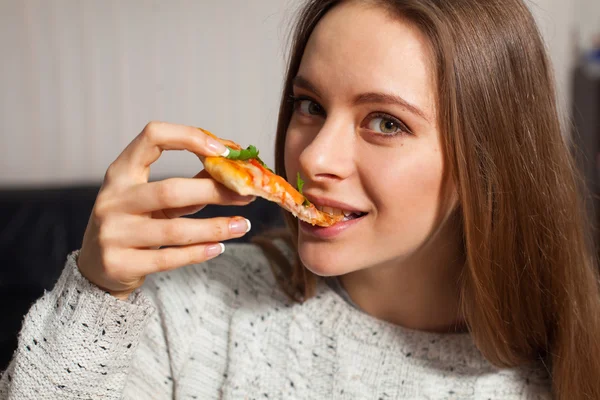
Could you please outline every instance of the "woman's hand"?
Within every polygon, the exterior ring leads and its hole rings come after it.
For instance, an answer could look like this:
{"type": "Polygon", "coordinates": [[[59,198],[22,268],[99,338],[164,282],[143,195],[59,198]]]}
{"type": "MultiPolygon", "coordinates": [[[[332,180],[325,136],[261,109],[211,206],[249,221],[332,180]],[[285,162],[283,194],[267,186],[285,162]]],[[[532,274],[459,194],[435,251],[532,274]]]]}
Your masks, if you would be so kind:
{"type": "Polygon", "coordinates": [[[250,228],[248,221],[243,218],[225,218],[199,219],[177,218],[198,211],[208,204],[246,205],[255,198],[240,196],[211,179],[203,171],[193,178],[175,178],[148,183],[150,167],[160,156],[164,150],[187,150],[199,156],[211,156],[223,154],[227,150],[221,143],[209,137],[196,128],[165,123],[152,122],[134,139],[108,169],[94,206],[87,226],[78,260],[78,266],[83,276],[96,285],[121,299],[126,299],[132,291],[141,286],[146,275],[208,260],[222,253],[222,241],[243,236],[250,228]]]}

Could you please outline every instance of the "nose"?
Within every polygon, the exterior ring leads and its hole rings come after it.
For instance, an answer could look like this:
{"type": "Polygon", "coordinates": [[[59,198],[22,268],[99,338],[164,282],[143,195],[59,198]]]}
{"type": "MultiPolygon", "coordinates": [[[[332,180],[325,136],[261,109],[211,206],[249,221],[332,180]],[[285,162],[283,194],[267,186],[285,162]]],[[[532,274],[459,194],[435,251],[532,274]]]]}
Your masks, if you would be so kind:
{"type": "Polygon", "coordinates": [[[355,137],[353,125],[340,118],[334,120],[330,114],[325,122],[315,137],[307,147],[301,153],[299,159],[301,169],[311,181],[315,182],[324,183],[342,180],[350,176],[354,169],[354,157],[355,137]]]}

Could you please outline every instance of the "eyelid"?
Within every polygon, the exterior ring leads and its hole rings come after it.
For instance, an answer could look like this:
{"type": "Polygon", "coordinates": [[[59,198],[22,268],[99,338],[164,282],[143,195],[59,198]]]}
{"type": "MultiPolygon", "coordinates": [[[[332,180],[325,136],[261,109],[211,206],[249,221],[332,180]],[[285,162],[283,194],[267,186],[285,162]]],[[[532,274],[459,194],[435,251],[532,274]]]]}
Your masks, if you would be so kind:
{"type": "Polygon", "coordinates": [[[324,117],[326,114],[326,112],[323,106],[318,102],[309,96],[303,95],[301,95],[297,96],[293,94],[289,96],[291,97],[291,99],[294,104],[294,110],[297,110],[297,108],[300,102],[305,101],[309,101],[319,106],[321,109],[323,113],[322,114],[324,117]]]}
{"type": "Polygon", "coordinates": [[[320,105],[319,103],[309,96],[303,95],[295,95],[293,94],[291,95],[290,96],[292,100],[292,101],[297,102],[305,100],[311,101],[315,103],[320,105]]]}
{"type": "Polygon", "coordinates": [[[393,137],[403,133],[413,135],[412,130],[408,126],[408,125],[398,118],[391,115],[387,113],[381,112],[376,112],[368,115],[366,119],[369,122],[376,118],[380,118],[389,120],[396,124],[399,128],[398,133],[392,134],[377,134],[385,137],[393,137]]]}
{"type": "MultiPolygon", "coordinates": [[[[373,112],[366,117],[366,121],[370,122],[371,121],[376,118],[381,118],[389,120],[395,123],[399,127],[399,131],[394,134],[387,134],[376,133],[378,136],[390,138],[400,135],[404,134],[413,135],[412,131],[408,125],[398,118],[390,114],[383,112],[373,112]]],[[[314,103],[320,107],[323,111],[323,117],[327,114],[323,106],[317,101],[313,98],[307,95],[296,95],[292,93],[290,96],[291,99],[294,104],[294,110],[296,110],[298,105],[302,101],[310,101],[314,103]]]]}

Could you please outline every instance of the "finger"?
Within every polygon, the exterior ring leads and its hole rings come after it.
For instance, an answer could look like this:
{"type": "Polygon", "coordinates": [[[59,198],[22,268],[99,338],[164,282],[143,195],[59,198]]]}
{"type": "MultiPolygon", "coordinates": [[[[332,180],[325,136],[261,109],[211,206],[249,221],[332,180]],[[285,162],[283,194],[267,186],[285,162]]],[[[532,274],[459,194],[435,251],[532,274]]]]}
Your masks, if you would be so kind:
{"type": "Polygon", "coordinates": [[[175,209],[193,206],[202,206],[208,204],[235,205],[246,205],[256,198],[252,196],[241,196],[212,179],[174,178],[136,185],[130,188],[123,196],[123,210],[132,213],[143,213],[167,209],[175,209]]]}
{"type": "Polygon", "coordinates": [[[132,268],[131,273],[137,276],[145,276],[153,273],[171,270],[188,265],[201,263],[208,260],[216,257],[224,251],[224,245],[221,243],[208,243],[185,246],[164,248],[155,250],[134,250],[129,258],[134,261],[129,264],[132,268]]]}
{"type": "Polygon", "coordinates": [[[164,150],[187,150],[199,156],[206,156],[225,155],[228,150],[222,143],[204,133],[200,129],[188,126],[161,122],[150,122],[143,130],[125,149],[113,164],[114,174],[127,175],[131,178],[139,179],[143,178],[147,180],[150,165],[156,161],[164,150]]]}
{"type": "MultiPolygon", "coordinates": [[[[169,209],[157,210],[152,213],[152,218],[163,219],[171,219],[194,214],[202,210],[206,205],[197,205],[191,206],[169,209]]],[[[206,170],[202,170],[193,177],[195,179],[206,178],[210,178],[210,176],[206,170]]]]}
{"type": "Polygon", "coordinates": [[[157,219],[170,219],[179,218],[179,217],[192,215],[200,211],[206,207],[204,206],[188,206],[190,207],[185,207],[170,209],[159,210],[152,212],[152,218],[157,219]]]}
{"type": "Polygon", "coordinates": [[[251,225],[249,221],[241,217],[218,217],[207,219],[195,219],[185,218],[154,220],[140,219],[128,224],[119,231],[114,233],[116,241],[128,247],[143,248],[148,248],[162,246],[182,246],[205,243],[219,242],[241,237],[250,231],[251,225]]]}

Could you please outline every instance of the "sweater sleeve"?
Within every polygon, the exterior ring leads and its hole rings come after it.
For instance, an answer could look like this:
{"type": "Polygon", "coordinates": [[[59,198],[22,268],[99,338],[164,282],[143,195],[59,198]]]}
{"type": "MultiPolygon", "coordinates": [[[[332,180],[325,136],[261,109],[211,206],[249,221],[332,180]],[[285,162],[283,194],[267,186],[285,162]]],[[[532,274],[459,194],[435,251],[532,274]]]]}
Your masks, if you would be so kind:
{"type": "MultiPolygon", "coordinates": [[[[53,290],[44,294],[31,308],[26,316],[19,336],[18,347],[9,366],[0,379],[0,400],[55,398],[84,399],[121,399],[127,382],[131,388],[130,393],[135,393],[134,385],[143,383],[138,380],[130,381],[129,375],[140,376],[130,371],[134,368],[136,349],[141,346],[146,352],[155,352],[155,358],[168,369],[168,358],[164,345],[156,347],[155,342],[161,342],[160,321],[152,316],[155,309],[149,298],[139,290],[133,293],[127,301],[117,299],[92,284],[80,274],[76,264],[77,251],[68,257],[65,268],[53,290]],[[158,324],[150,337],[144,337],[144,331],[152,324],[158,324]]],[[[170,385],[163,385],[160,390],[161,396],[170,397],[170,385]]],[[[145,376],[149,381],[153,377],[145,376]]]]}

